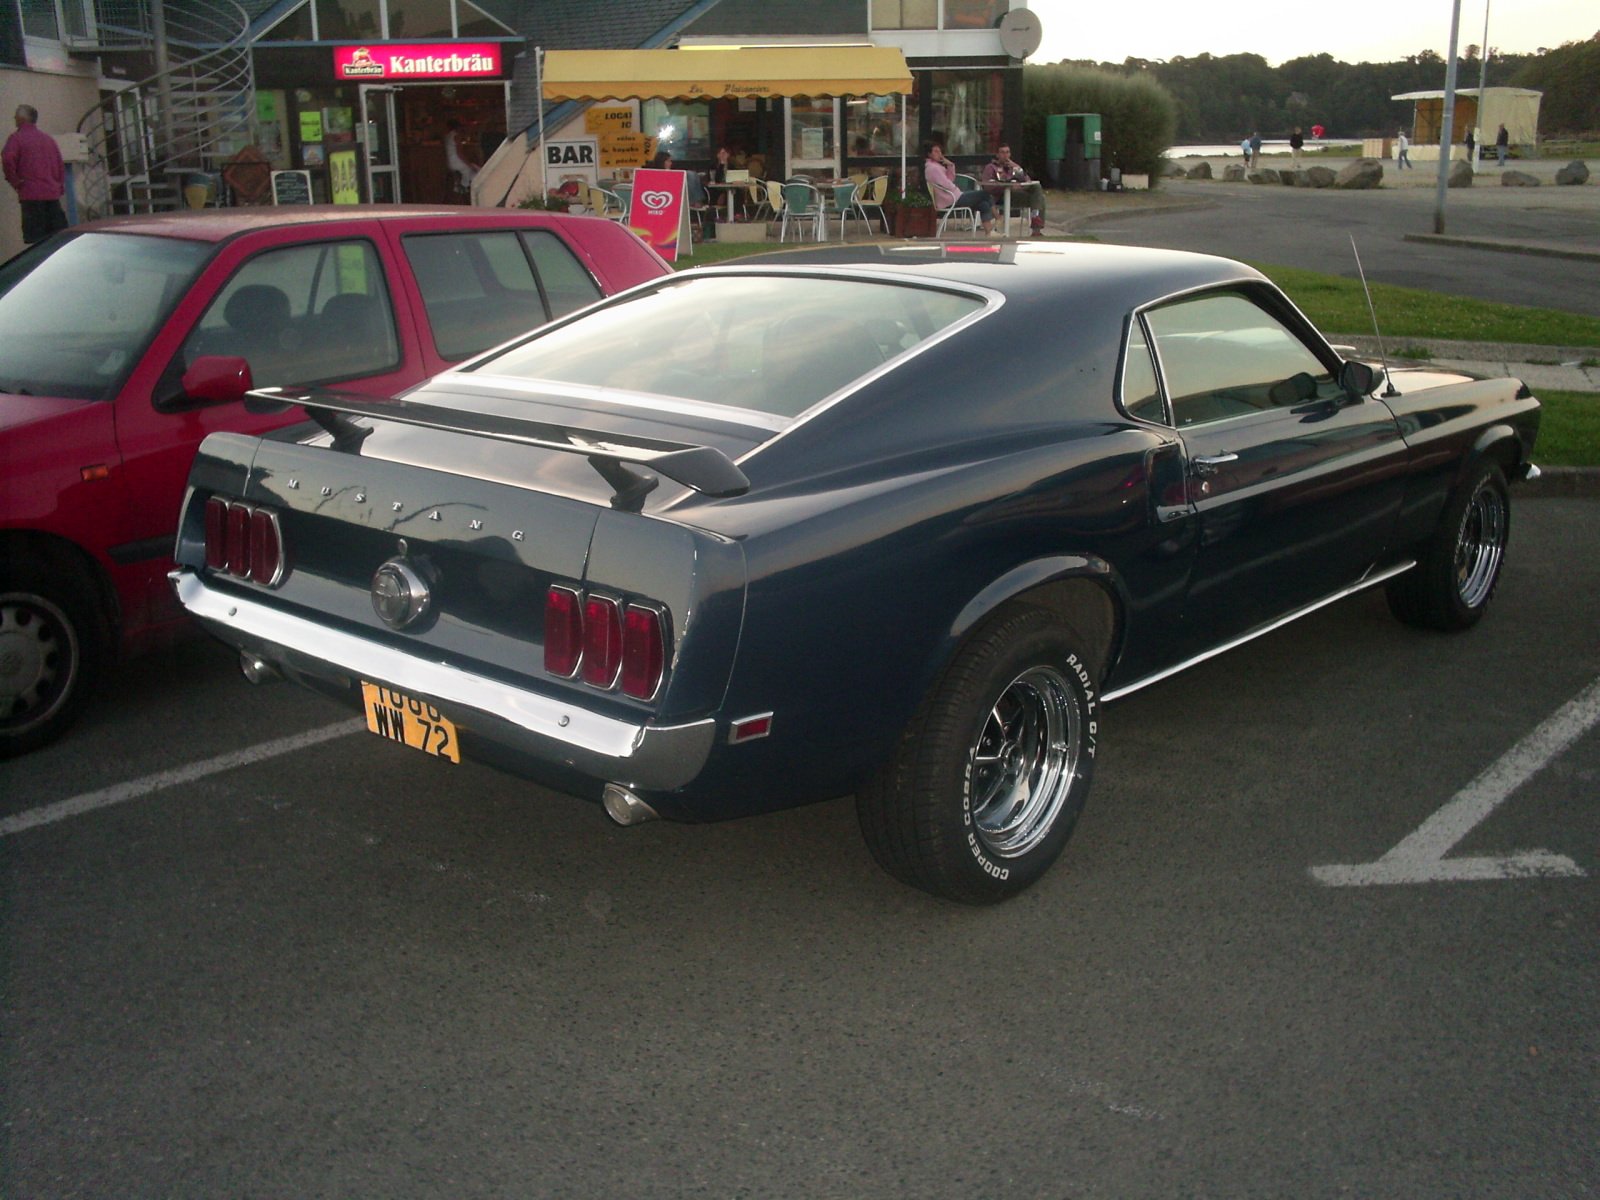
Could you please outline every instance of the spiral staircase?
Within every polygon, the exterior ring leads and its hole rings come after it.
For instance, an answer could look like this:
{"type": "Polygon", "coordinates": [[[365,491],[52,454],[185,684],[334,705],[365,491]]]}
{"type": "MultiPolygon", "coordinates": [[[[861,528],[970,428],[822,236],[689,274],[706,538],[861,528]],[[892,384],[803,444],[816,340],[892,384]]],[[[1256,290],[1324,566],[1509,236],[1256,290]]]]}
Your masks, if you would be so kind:
{"type": "Polygon", "coordinates": [[[184,180],[199,173],[214,176],[224,162],[253,139],[254,81],[249,15],[232,0],[169,0],[154,6],[147,0],[97,0],[95,29],[76,39],[75,52],[123,59],[133,70],[154,72],[107,96],[78,121],[88,159],[79,196],[84,218],[174,210],[184,205],[184,180]]]}

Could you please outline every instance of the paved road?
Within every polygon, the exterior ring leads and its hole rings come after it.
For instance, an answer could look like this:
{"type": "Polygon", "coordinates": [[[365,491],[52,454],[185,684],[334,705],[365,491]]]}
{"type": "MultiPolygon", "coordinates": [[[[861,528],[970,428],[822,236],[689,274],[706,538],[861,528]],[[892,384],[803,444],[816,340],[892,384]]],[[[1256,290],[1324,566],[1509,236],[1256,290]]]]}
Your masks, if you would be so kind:
{"type": "MultiPolygon", "coordinates": [[[[1406,241],[1405,234],[1433,233],[1434,193],[1420,186],[1362,191],[1315,190],[1214,182],[1166,181],[1162,188],[1173,197],[1196,202],[1193,209],[1095,217],[1078,228],[1108,242],[1202,251],[1263,263],[1293,266],[1354,278],[1357,274],[1349,237],[1354,236],[1369,280],[1458,295],[1600,316],[1600,267],[1597,263],[1406,241]]],[[[1600,247],[1600,186],[1507,188],[1486,184],[1448,192],[1446,232],[1466,237],[1600,247]]]]}
{"type": "Polygon", "coordinates": [[[350,714],[287,686],[249,689],[222,650],[202,641],[123,669],[71,739],[0,769],[0,1194],[20,1197],[253,1196],[1257,1196],[1570,1197],[1595,1189],[1600,1009],[1595,942],[1600,900],[1600,508],[1591,500],[1518,503],[1509,567],[1490,619],[1464,637],[1422,636],[1395,624],[1376,595],[1351,600],[1108,709],[1095,793],[1065,860],[1038,888],[999,910],[959,910],[896,885],[870,863],[847,799],[727,826],[613,828],[593,808],[474,766],[434,763],[342,725],[350,714]],[[1427,878],[1481,859],[1509,879],[1327,887],[1311,869],[1384,859],[1427,878]],[[76,798],[82,813],[22,830],[18,818],[76,798]],[[270,757],[276,739],[332,727],[337,737],[270,757]],[[1583,875],[1514,877],[1561,860],[1583,875]],[[250,746],[257,761],[209,761],[250,746]]]}

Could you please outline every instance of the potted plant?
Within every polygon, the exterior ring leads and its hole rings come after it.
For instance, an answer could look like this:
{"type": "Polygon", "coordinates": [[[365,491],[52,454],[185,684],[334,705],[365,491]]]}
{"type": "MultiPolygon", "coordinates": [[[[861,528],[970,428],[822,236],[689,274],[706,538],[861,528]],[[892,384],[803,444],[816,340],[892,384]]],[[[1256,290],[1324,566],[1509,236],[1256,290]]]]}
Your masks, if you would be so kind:
{"type": "Polygon", "coordinates": [[[903,238],[932,236],[936,227],[932,195],[924,189],[914,188],[895,198],[892,218],[894,235],[903,238]]]}

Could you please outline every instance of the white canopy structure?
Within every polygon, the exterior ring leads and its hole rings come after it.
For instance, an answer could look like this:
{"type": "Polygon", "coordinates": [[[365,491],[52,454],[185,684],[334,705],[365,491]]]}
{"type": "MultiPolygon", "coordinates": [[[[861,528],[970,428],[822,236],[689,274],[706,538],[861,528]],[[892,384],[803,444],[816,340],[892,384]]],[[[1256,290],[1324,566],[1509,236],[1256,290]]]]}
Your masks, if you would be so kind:
{"type": "MultiPolygon", "coordinates": [[[[1477,143],[1493,145],[1499,124],[1505,124],[1511,144],[1537,146],[1539,108],[1543,92],[1530,89],[1510,87],[1489,87],[1481,90],[1476,88],[1456,89],[1453,125],[1459,142],[1466,129],[1477,129],[1477,143]]],[[[1419,147],[1439,143],[1445,94],[1442,89],[1410,92],[1392,96],[1393,100],[1415,101],[1412,141],[1419,147]]]]}

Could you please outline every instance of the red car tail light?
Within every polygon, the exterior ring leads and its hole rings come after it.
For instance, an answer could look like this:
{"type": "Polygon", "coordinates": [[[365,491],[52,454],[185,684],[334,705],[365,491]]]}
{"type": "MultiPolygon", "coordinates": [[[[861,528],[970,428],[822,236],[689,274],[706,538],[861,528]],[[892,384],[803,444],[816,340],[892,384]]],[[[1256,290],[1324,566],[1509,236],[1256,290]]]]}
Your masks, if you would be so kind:
{"type": "Polygon", "coordinates": [[[552,585],[547,591],[545,611],[544,646],[545,669],[553,675],[568,678],[576,674],[582,654],[584,638],[582,602],[578,593],[569,588],[552,585]]]}
{"type": "Polygon", "coordinates": [[[625,695],[642,700],[652,699],[660,686],[664,672],[666,643],[664,615],[657,610],[630,603],[624,616],[621,674],[621,688],[625,695]]]}
{"type": "Polygon", "coordinates": [[[207,568],[270,587],[280,584],[284,575],[285,559],[278,515],[272,511],[216,497],[207,500],[205,510],[205,560],[207,568]]]}
{"type": "Polygon", "coordinates": [[[618,602],[607,597],[591,595],[585,601],[583,611],[582,677],[586,684],[608,690],[616,681],[623,654],[624,640],[622,608],[618,602]]]}

